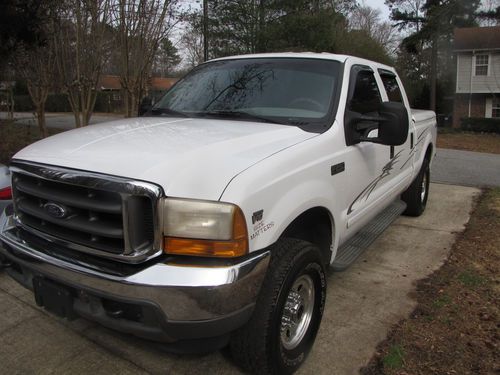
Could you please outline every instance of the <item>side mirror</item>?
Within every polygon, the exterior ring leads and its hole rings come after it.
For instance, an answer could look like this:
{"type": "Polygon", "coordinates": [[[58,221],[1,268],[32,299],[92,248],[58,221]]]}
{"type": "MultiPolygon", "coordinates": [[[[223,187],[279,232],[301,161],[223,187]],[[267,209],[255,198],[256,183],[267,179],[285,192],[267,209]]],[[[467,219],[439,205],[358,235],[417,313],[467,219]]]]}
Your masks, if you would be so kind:
{"type": "Polygon", "coordinates": [[[385,145],[396,146],[404,144],[407,140],[409,128],[409,114],[404,104],[397,102],[385,102],[381,104],[379,112],[382,119],[379,123],[378,140],[380,143],[385,145]]]}
{"type": "Polygon", "coordinates": [[[408,112],[404,104],[397,102],[384,102],[380,104],[379,111],[380,116],[362,116],[364,115],[353,116],[352,121],[352,126],[356,126],[357,130],[361,131],[365,130],[364,135],[359,137],[359,141],[369,142],[392,146],[396,146],[404,144],[408,136],[409,126],[409,117],[408,112]],[[378,136],[373,138],[367,136],[368,132],[374,129],[378,129],[378,136]],[[376,125],[374,126],[364,127],[360,122],[368,122],[376,125]]]}

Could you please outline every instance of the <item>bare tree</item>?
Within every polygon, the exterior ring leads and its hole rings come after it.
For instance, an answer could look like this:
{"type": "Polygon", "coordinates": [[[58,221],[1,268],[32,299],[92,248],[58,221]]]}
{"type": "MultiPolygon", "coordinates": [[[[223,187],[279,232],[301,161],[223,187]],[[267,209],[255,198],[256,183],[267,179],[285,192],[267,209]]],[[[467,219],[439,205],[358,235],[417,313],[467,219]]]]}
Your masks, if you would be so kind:
{"type": "Polygon", "coordinates": [[[204,49],[203,34],[190,23],[188,23],[181,37],[180,41],[186,55],[187,60],[187,64],[191,69],[204,61],[204,49]]]}
{"type": "Polygon", "coordinates": [[[155,55],[161,40],[167,37],[169,32],[173,26],[176,0],[117,0],[113,7],[113,23],[117,31],[117,46],[120,52],[120,80],[124,94],[125,102],[125,117],[131,117],[137,115],[139,103],[145,91],[152,67],[155,55]]]}
{"type": "Polygon", "coordinates": [[[349,27],[353,30],[363,30],[382,46],[383,46],[387,53],[394,54],[399,42],[399,38],[396,32],[389,22],[382,21],[381,18],[379,9],[372,8],[366,5],[360,5],[353,10],[349,19],[349,27]]]}
{"type": "Polygon", "coordinates": [[[49,92],[54,86],[55,73],[56,69],[54,44],[51,39],[45,46],[32,47],[28,50],[23,46],[18,49],[14,56],[17,71],[25,81],[28,89],[29,94],[35,107],[36,116],[41,137],[45,137],[48,135],[45,118],[45,105],[49,92]]]}
{"type": "Polygon", "coordinates": [[[61,6],[58,18],[55,22],[55,34],[54,41],[56,48],[57,65],[63,89],[67,93],[69,102],[73,111],[75,118],[76,127],[88,125],[93,112],[97,94],[97,85],[109,48],[106,47],[110,42],[107,33],[109,23],[111,0],[66,0],[61,6]]]}

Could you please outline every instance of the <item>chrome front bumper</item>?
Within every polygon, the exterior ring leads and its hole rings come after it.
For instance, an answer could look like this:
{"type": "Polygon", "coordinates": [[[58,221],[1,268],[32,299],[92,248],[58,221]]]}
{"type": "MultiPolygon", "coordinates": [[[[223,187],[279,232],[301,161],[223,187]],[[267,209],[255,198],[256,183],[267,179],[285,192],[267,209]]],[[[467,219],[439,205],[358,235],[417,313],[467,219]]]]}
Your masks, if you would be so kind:
{"type": "Polygon", "coordinates": [[[8,274],[28,288],[32,289],[33,277],[42,277],[70,288],[76,296],[74,306],[77,314],[97,321],[110,327],[144,337],[167,342],[223,335],[239,327],[248,320],[252,312],[269,263],[269,251],[246,257],[242,262],[220,266],[207,264],[181,264],[172,259],[160,261],[127,276],[118,276],[55,257],[27,242],[21,238],[12,218],[4,213],[0,218],[0,260],[13,265],[7,269],[8,274]],[[152,326],[142,327],[140,322],[123,322],[121,317],[109,316],[99,301],[104,299],[139,306],[146,306],[158,316],[158,323],[152,326]]]}

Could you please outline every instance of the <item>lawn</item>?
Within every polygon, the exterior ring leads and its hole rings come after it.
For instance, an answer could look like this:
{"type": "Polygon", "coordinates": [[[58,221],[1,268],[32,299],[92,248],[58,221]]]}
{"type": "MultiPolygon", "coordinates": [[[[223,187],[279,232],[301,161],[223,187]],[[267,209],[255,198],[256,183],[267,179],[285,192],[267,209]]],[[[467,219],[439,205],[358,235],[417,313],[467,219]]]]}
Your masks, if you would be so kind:
{"type": "Polygon", "coordinates": [[[497,374],[500,369],[499,346],[500,291],[499,286],[500,240],[500,188],[484,192],[477,204],[465,231],[459,236],[451,251],[449,258],[445,265],[428,278],[419,282],[415,296],[418,304],[409,319],[403,321],[393,328],[384,342],[378,347],[375,355],[368,366],[362,370],[362,375],[429,374],[497,374]]]}
{"type": "Polygon", "coordinates": [[[441,148],[463,150],[489,153],[500,154],[500,134],[490,133],[451,132],[439,132],[437,139],[437,147],[441,148]]]}

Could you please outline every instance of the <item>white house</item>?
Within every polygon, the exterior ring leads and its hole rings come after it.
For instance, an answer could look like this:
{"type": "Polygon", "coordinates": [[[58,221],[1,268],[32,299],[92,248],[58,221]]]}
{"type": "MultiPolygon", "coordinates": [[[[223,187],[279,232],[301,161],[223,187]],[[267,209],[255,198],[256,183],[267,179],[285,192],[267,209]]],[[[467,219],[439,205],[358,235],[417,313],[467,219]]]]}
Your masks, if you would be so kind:
{"type": "Polygon", "coordinates": [[[500,118],[500,26],[493,27],[476,27],[455,29],[454,36],[454,50],[456,54],[456,87],[454,100],[453,127],[459,127],[462,118],[470,117],[481,118],[500,118]]]}

